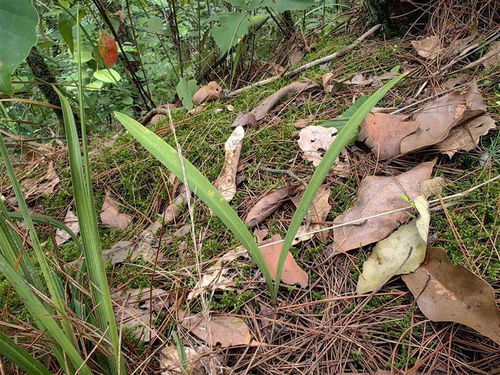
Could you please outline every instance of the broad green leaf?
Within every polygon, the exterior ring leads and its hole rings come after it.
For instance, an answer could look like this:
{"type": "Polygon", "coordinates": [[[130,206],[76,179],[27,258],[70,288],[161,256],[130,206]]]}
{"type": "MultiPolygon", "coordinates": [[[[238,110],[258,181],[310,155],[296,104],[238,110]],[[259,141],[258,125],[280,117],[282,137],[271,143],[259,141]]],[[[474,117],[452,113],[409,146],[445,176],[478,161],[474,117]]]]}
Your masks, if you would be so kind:
{"type": "Polygon", "coordinates": [[[192,98],[198,89],[199,88],[195,80],[186,80],[181,78],[176,87],[176,91],[184,107],[189,110],[193,107],[192,98]]]}
{"type": "Polygon", "coordinates": [[[253,236],[234,210],[226,201],[221,194],[195,166],[191,164],[188,160],[181,158],[177,151],[153,132],[142,125],[130,117],[118,112],[114,112],[115,116],[135,139],[176,176],[180,180],[188,185],[192,192],[198,196],[217,216],[236,237],[247,250],[254,260],[263,274],[268,286],[271,287],[272,283],[272,278],[261,253],[253,236]]]}
{"type": "Polygon", "coordinates": [[[0,39],[1,43],[0,50],[0,91],[9,95],[13,94],[11,74],[28,55],[32,47],[36,45],[37,39],[36,29],[38,22],[38,15],[33,5],[31,0],[0,0],[0,39]]]}
{"type": "Polygon", "coordinates": [[[265,0],[262,2],[262,6],[268,7],[279,13],[286,11],[299,10],[304,10],[314,5],[314,0],[265,0]]]}
{"type": "Polygon", "coordinates": [[[379,290],[392,276],[409,273],[416,270],[425,258],[430,220],[429,204],[423,196],[419,196],[414,200],[414,204],[420,215],[418,219],[412,221],[400,227],[388,237],[377,243],[370,256],[363,264],[363,270],[358,280],[357,287],[357,293],[360,294],[379,290]]]}
{"type": "MultiPolygon", "coordinates": [[[[81,62],[82,64],[94,59],[92,52],[92,50],[89,50],[82,48],[80,54],[81,58],[81,62]]],[[[74,48],[73,51],[73,55],[72,62],[74,63],[78,63],[79,61],[78,52],[78,48],[74,48]]]]}
{"type": "Polygon", "coordinates": [[[163,22],[161,18],[157,17],[150,17],[147,22],[147,30],[150,32],[158,34],[162,32],[163,30],[163,22]]]}
{"type": "Polygon", "coordinates": [[[249,16],[245,13],[229,12],[223,14],[218,17],[219,25],[212,28],[212,35],[222,55],[226,54],[231,48],[237,44],[240,39],[247,34],[250,26],[251,25],[249,16]]]}
{"type": "Polygon", "coordinates": [[[29,352],[17,344],[7,336],[0,331],[0,351],[1,355],[8,359],[26,373],[32,375],[50,375],[51,373],[48,369],[43,366],[40,362],[31,356],[29,352]]]}
{"type": "Polygon", "coordinates": [[[106,83],[115,83],[121,80],[121,76],[120,75],[116,70],[112,69],[101,69],[103,70],[98,70],[94,72],[93,77],[94,75],[94,78],[106,83]]]}
{"type": "Polygon", "coordinates": [[[73,31],[74,21],[72,17],[67,13],[63,12],[59,16],[58,24],[59,30],[64,40],[69,47],[71,52],[73,53],[74,48],[73,31]]]}
{"type": "Polygon", "coordinates": [[[295,212],[284,240],[283,247],[280,256],[277,272],[276,272],[272,298],[276,299],[278,293],[281,276],[285,260],[301,223],[308,211],[319,188],[344,147],[353,142],[357,137],[361,123],[371,110],[384,96],[389,90],[403,78],[407,74],[403,74],[387,83],[368,98],[356,111],[349,119],[345,126],[341,129],[336,138],[324,155],[322,160],[316,169],[311,179],[295,212]]]}

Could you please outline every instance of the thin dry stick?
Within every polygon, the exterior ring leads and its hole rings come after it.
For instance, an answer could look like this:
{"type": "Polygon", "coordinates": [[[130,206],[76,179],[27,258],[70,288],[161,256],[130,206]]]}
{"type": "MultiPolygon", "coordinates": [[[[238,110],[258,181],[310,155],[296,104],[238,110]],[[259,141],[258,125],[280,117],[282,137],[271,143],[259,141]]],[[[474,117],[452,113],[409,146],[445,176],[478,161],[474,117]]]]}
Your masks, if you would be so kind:
{"type": "Polygon", "coordinates": [[[291,78],[309,69],[318,65],[326,63],[336,58],[339,58],[345,55],[351,51],[365,39],[370,36],[378,30],[381,26],[380,24],[374,26],[358,38],[351,44],[347,47],[327,56],[321,58],[308,63],[297,68],[291,71],[274,76],[249,85],[231,92],[225,96],[230,97],[236,96],[243,92],[256,87],[260,87],[268,84],[277,80],[281,78],[291,78]]]}

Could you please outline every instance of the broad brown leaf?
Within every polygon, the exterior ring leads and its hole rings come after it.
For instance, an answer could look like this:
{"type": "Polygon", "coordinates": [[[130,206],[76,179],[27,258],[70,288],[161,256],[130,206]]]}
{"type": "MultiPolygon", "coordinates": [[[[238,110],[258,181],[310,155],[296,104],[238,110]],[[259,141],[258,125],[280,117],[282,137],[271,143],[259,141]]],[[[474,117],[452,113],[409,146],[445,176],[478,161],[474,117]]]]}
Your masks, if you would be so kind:
{"type": "Polygon", "coordinates": [[[436,145],[437,150],[451,157],[459,150],[468,151],[472,150],[477,147],[480,137],[487,134],[491,130],[496,128],[494,120],[488,115],[482,115],[467,121],[452,129],[446,139],[436,145]]]}
{"type": "MultiPolygon", "coordinates": [[[[308,274],[299,267],[296,262],[290,251],[287,255],[282,272],[281,281],[290,285],[298,284],[303,288],[307,287],[308,283],[308,274]]],[[[275,244],[259,248],[269,271],[273,279],[276,273],[279,259],[283,244],[283,241],[275,244]]],[[[278,234],[277,234],[272,236],[268,243],[279,241],[283,238],[278,234]]]]}
{"type": "Polygon", "coordinates": [[[243,319],[227,315],[215,315],[210,317],[207,321],[203,316],[197,315],[183,317],[181,322],[182,326],[205,342],[210,346],[214,346],[220,344],[222,348],[242,345],[257,344],[252,338],[248,327],[243,319]]]}
{"type": "Polygon", "coordinates": [[[400,154],[400,146],[401,140],[418,129],[419,125],[414,121],[404,121],[405,116],[401,115],[396,115],[381,113],[370,113],[364,120],[359,136],[359,140],[365,142],[371,149],[374,155],[383,160],[391,158],[400,154]]]}
{"type": "MultiPolygon", "coordinates": [[[[64,224],[73,231],[76,236],[80,232],[80,228],[78,219],[75,213],[69,208],[67,212],[64,220],[64,224]]],[[[61,245],[68,241],[71,237],[69,233],[59,228],[56,232],[55,238],[57,245],[61,245]]]]}
{"type": "Polygon", "coordinates": [[[115,229],[121,230],[125,230],[128,226],[132,220],[132,216],[125,213],[120,213],[117,207],[118,206],[114,199],[107,193],[104,200],[101,210],[100,217],[103,224],[115,229]]]}
{"type": "MultiPolygon", "coordinates": [[[[346,223],[363,218],[408,206],[408,202],[403,199],[405,195],[413,200],[421,193],[422,183],[430,178],[435,161],[422,163],[410,170],[395,177],[369,176],[362,180],[355,205],[334,220],[334,224],[346,223]]],[[[333,229],[334,252],[342,252],[361,247],[378,241],[386,237],[396,229],[400,224],[408,219],[408,214],[404,210],[333,229]]]]}
{"type": "Polygon", "coordinates": [[[419,128],[413,133],[402,139],[400,146],[400,153],[405,154],[435,144],[444,140],[448,135],[453,127],[466,120],[485,112],[486,108],[482,96],[479,92],[476,82],[472,82],[465,90],[452,92],[433,101],[424,106],[420,112],[415,116],[414,121],[419,124],[419,128]]]}
{"type": "Polygon", "coordinates": [[[433,321],[449,321],[467,325],[500,345],[500,311],[495,302],[495,294],[493,288],[485,281],[472,273],[462,266],[454,266],[449,260],[444,249],[438,248],[428,248],[425,262],[414,272],[401,277],[416,299],[419,307],[426,317],[433,321]]]}
{"type": "Polygon", "coordinates": [[[442,53],[443,49],[441,44],[440,37],[436,35],[433,35],[420,40],[411,41],[412,46],[413,46],[418,54],[426,59],[432,60],[438,57],[442,53]]]}
{"type": "Polygon", "coordinates": [[[296,184],[294,185],[288,185],[264,194],[248,213],[244,221],[248,225],[252,227],[260,223],[280,207],[285,201],[289,200],[291,196],[297,192],[301,185],[296,184]]]}
{"type": "Polygon", "coordinates": [[[193,104],[197,106],[201,104],[206,102],[215,100],[219,98],[222,92],[222,89],[218,83],[213,80],[206,85],[200,88],[193,96],[192,100],[193,104]]]}

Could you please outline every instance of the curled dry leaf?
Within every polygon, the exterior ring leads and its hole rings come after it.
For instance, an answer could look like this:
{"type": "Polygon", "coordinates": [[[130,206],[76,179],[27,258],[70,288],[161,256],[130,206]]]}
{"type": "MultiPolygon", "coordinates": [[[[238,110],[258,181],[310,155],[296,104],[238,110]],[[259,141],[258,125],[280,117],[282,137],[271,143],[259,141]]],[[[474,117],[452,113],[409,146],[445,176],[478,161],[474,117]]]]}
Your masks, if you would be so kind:
{"type": "MultiPolygon", "coordinates": [[[[368,176],[361,181],[357,199],[355,205],[334,220],[335,225],[346,223],[408,206],[408,203],[403,199],[403,195],[413,200],[421,194],[421,186],[424,181],[430,179],[435,161],[422,163],[412,169],[397,176],[384,177],[380,176],[368,176]]],[[[333,231],[335,252],[343,252],[358,248],[378,241],[386,237],[396,229],[400,224],[408,219],[408,214],[404,211],[399,211],[336,228],[333,231]]]]}
{"type": "Polygon", "coordinates": [[[280,89],[270,96],[259,103],[250,113],[255,117],[256,121],[262,120],[270,111],[275,106],[285,97],[292,94],[298,94],[304,91],[317,87],[317,83],[311,80],[307,79],[308,80],[294,82],[280,89]]]}
{"type": "Polygon", "coordinates": [[[358,280],[357,287],[357,293],[362,294],[373,291],[377,291],[393,276],[401,274],[405,274],[415,271],[424,260],[426,251],[430,219],[429,204],[423,196],[420,196],[415,199],[414,203],[420,215],[418,219],[412,221],[400,227],[388,237],[377,243],[370,256],[363,264],[363,270],[358,280]]]}
{"type": "Polygon", "coordinates": [[[231,135],[227,140],[225,144],[225,161],[221,172],[214,185],[221,193],[224,198],[227,202],[231,201],[234,197],[236,193],[236,177],[240,155],[242,147],[242,143],[245,132],[243,126],[239,126],[234,129],[231,135]]]}
{"type": "Polygon", "coordinates": [[[311,161],[314,166],[318,166],[322,159],[323,154],[330,146],[335,139],[336,129],[332,127],[331,128],[327,128],[320,126],[308,126],[301,130],[300,129],[298,144],[301,149],[304,153],[304,159],[311,161]]]}
{"type": "Polygon", "coordinates": [[[275,211],[285,202],[301,188],[301,185],[295,184],[283,187],[264,194],[248,213],[244,221],[244,223],[252,227],[260,223],[275,211]]]}
{"type": "MultiPolygon", "coordinates": [[[[313,224],[300,226],[297,232],[296,239],[292,242],[295,244],[311,239],[316,235],[324,243],[328,238],[328,231],[320,232],[316,234],[304,235],[307,233],[318,230],[325,226],[317,223],[320,222],[325,221],[330,211],[331,207],[328,201],[331,193],[331,188],[327,185],[323,185],[318,190],[312,204],[309,209],[308,215],[310,220],[313,224]]],[[[298,205],[301,199],[293,199],[294,204],[298,205]]]]}
{"type": "Polygon", "coordinates": [[[248,258],[248,252],[242,247],[237,247],[237,248],[225,254],[213,265],[206,269],[200,279],[192,290],[188,295],[187,299],[190,300],[197,297],[206,290],[226,290],[233,289],[235,283],[229,276],[230,270],[229,265],[235,260],[240,257],[244,257],[248,258]]]}
{"type": "MultiPolygon", "coordinates": [[[[282,272],[281,281],[290,285],[298,284],[303,288],[307,287],[308,283],[308,274],[298,266],[290,251],[287,255],[282,272]]],[[[275,244],[259,248],[269,271],[273,279],[276,273],[279,259],[283,244],[283,242],[279,242],[275,244]]],[[[270,240],[261,244],[261,245],[282,240],[281,235],[277,234],[272,236],[270,240]]]]}
{"type": "Polygon", "coordinates": [[[117,207],[118,205],[114,199],[113,200],[107,191],[101,210],[100,217],[103,224],[115,229],[121,230],[125,230],[128,226],[132,220],[132,216],[125,213],[120,213],[117,207]]]}
{"type": "Polygon", "coordinates": [[[243,345],[258,345],[259,343],[253,340],[248,327],[243,319],[237,318],[227,315],[214,315],[206,319],[202,316],[196,315],[192,315],[183,317],[181,322],[182,326],[202,340],[206,342],[210,346],[215,346],[220,344],[222,348],[243,345]]]}
{"type": "Polygon", "coordinates": [[[485,281],[462,266],[454,266],[448,258],[444,249],[431,247],[427,249],[426,261],[414,272],[401,277],[413,294],[420,309],[427,318],[433,321],[451,321],[469,326],[500,345],[500,312],[495,301],[495,293],[492,287],[485,281]]]}
{"type": "Polygon", "coordinates": [[[480,137],[487,134],[491,130],[496,129],[495,121],[488,115],[482,115],[467,121],[452,129],[451,130],[447,138],[435,146],[438,151],[451,157],[459,150],[468,151],[472,150],[477,147],[480,137]]]}
{"type": "Polygon", "coordinates": [[[330,72],[326,73],[322,76],[322,81],[323,91],[326,93],[331,93],[334,87],[334,82],[332,79],[334,75],[330,72]]]}
{"type": "MultiPolygon", "coordinates": [[[[65,216],[64,223],[67,227],[73,231],[76,236],[80,232],[80,228],[78,219],[75,213],[69,207],[65,216]]],[[[70,234],[65,231],[61,229],[57,229],[55,236],[55,238],[57,245],[63,244],[71,238],[70,234]]]]}
{"type": "Polygon", "coordinates": [[[441,43],[439,36],[435,35],[419,40],[411,41],[412,45],[420,56],[426,59],[432,60],[437,58],[441,54],[443,49],[441,43]]]}
{"type": "Polygon", "coordinates": [[[215,81],[211,81],[206,85],[201,87],[193,96],[192,101],[195,106],[197,106],[201,104],[209,101],[213,101],[219,98],[222,92],[221,86],[215,81]]]}
{"type": "Polygon", "coordinates": [[[466,120],[485,112],[486,108],[483,98],[478,89],[476,82],[472,82],[467,88],[462,91],[454,91],[431,102],[424,106],[420,112],[415,116],[414,120],[419,124],[419,128],[413,133],[402,139],[400,146],[400,153],[405,154],[435,144],[444,140],[448,135],[453,127],[466,120]]]}
{"type": "Polygon", "coordinates": [[[404,121],[405,116],[401,115],[396,115],[381,113],[370,113],[363,121],[359,135],[359,140],[365,142],[371,149],[374,155],[383,160],[391,158],[401,153],[400,146],[401,140],[418,129],[419,125],[414,121],[404,121]]]}

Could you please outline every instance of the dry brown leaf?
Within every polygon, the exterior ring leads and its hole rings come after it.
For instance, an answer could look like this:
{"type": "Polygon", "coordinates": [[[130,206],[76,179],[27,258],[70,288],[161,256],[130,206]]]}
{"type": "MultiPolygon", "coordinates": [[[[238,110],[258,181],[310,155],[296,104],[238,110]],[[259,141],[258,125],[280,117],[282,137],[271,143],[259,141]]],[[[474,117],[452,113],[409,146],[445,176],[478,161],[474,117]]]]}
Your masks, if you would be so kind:
{"type": "Polygon", "coordinates": [[[132,289],[124,291],[119,290],[112,292],[112,299],[117,305],[124,306],[128,306],[142,309],[143,310],[152,311],[159,313],[163,311],[170,306],[171,301],[169,297],[169,292],[160,288],[140,288],[138,289],[132,289]]]}
{"type": "Polygon", "coordinates": [[[296,184],[294,185],[288,185],[264,194],[254,206],[249,211],[244,221],[248,225],[252,227],[260,223],[264,220],[280,207],[285,201],[289,200],[292,195],[298,192],[301,185],[296,184]]]}
{"type": "Polygon", "coordinates": [[[128,214],[119,212],[116,201],[112,199],[107,191],[101,210],[100,217],[103,224],[115,229],[121,230],[125,230],[128,226],[132,220],[132,216],[128,214]]]}
{"type": "Polygon", "coordinates": [[[383,160],[391,158],[400,154],[400,144],[402,139],[417,130],[419,126],[417,122],[413,121],[404,121],[405,116],[401,115],[396,115],[381,113],[370,113],[363,122],[359,136],[359,140],[365,142],[371,149],[374,155],[383,160]]]}
{"type": "Polygon", "coordinates": [[[334,85],[334,81],[332,79],[333,75],[334,77],[333,73],[329,72],[327,73],[325,73],[322,77],[322,81],[323,91],[326,93],[331,93],[333,89],[334,85]]]}
{"type": "Polygon", "coordinates": [[[41,178],[27,179],[22,182],[22,185],[24,193],[24,197],[26,201],[34,200],[40,197],[49,195],[53,193],[55,188],[60,181],[60,179],[55,170],[53,162],[50,162],[48,166],[47,171],[41,178]]]}
{"type": "Polygon", "coordinates": [[[221,94],[222,89],[218,83],[214,81],[210,81],[207,85],[201,87],[193,96],[192,101],[195,106],[199,105],[206,102],[215,100],[219,98],[221,94]]]}
{"type": "Polygon", "coordinates": [[[335,135],[338,131],[334,128],[327,128],[320,126],[308,126],[301,130],[300,129],[298,144],[301,149],[304,153],[304,159],[311,161],[314,166],[318,166],[322,159],[323,154],[330,146],[335,139],[335,135]]]}
{"type": "Polygon", "coordinates": [[[259,103],[250,113],[255,117],[256,121],[262,120],[278,102],[288,95],[294,94],[298,94],[304,91],[317,87],[317,83],[311,80],[307,79],[308,80],[294,82],[280,89],[270,96],[259,103]]]}
{"type": "MultiPolygon", "coordinates": [[[[361,181],[357,199],[354,206],[333,220],[335,225],[345,223],[408,206],[408,202],[402,198],[406,196],[413,200],[421,194],[421,186],[424,181],[430,179],[435,161],[422,163],[412,169],[397,176],[368,176],[361,181]]],[[[358,248],[378,241],[386,237],[391,233],[403,222],[408,219],[408,215],[404,210],[333,229],[334,252],[343,252],[358,248]]]]}
{"type": "MultiPolygon", "coordinates": [[[[289,251],[285,261],[281,278],[281,281],[290,285],[298,284],[303,288],[307,287],[308,283],[308,274],[299,267],[296,262],[291,253],[289,251]]],[[[280,242],[275,244],[259,248],[269,271],[274,280],[281,251],[284,242],[280,242]]],[[[274,234],[270,240],[259,245],[279,241],[283,238],[278,234],[274,234]]]]}
{"type": "Polygon", "coordinates": [[[206,342],[209,346],[215,346],[219,343],[222,348],[243,345],[258,345],[258,342],[253,341],[250,331],[244,320],[227,315],[214,315],[209,317],[208,322],[203,316],[195,315],[182,317],[181,325],[202,340],[206,342]]]}
{"type": "Polygon", "coordinates": [[[441,54],[443,50],[439,36],[435,35],[419,40],[411,41],[412,45],[420,56],[426,59],[432,60],[437,58],[441,54]]]}
{"type": "Polygon", "coordinates": [[[461,91],[452,92],[433,101],[424,106],[420,112],[415,116],[414,120],[419,124],[419,128],[413,133],[402,139],[400,146],[400,153],[405,154],[435,144],[444,140],[448,135],[453,127],[466,120],[485,112],[486,108],[483,98],[478,89],[476,82],[472,82],[469,87],[461,91]]]}
{"type": "Polygon", "coordinates": [[[103,258],[105,262],[114,265],[118,263],[122,263],[128,260],[132,260],[140,256],[145,260],[149,262],[154,263],[163,259],[163,254],[158,252],[158,240],[156,233],[161,225],[157,221],[140,233],[136,240],[132,241],[120,241],[112,246],[111,248],[103,251],[103,258]]]}
{"type": "Polygon", "coordinates": [[[488,115],[482,115],[467,121],[452,129],[446,139],[436,145],[437,150],[447,155],[451,158],[458,150],[469,151],[477,147],[480,137],[487,134],[491,130],[496,128],[495,121],[488,115]]]}
{"type": "MultiPolygon", "coordinates": [[[[312,204],[309,209],[309,220],[314,224],[300,226],[297,233],[296,238],[292,243],[295,244],[311,239],[315,235],[323,242],[327,241],[328,237],[328,232],[326,231],[315,234],[307,234],[310,232],[318,230],[324,227],[324,225],[314,223],[322,222],[325,221],[331,209],[331,205],[328,203],[331,192],[329,185],[323,185],[318,190],[312,204]]],[[[292,200],[297,207],[301,199],[299,197],[292,199],[292,200]]]]}
{"type": "Polygon", "coordinates": [[[181,360],[179,356],[179,351],[175,345],[169,345],[159,352],[160,375],[208,375],[221,375],[225,373],[222,365],[221,356],[216,354],[206,346],[200,346],[195,349],[191,347],[184,346],[184,352],[186,356],[187,371],[185,371],[181,360]]]}
{"type": "Polygon", "coordinates": [[[377,76],[373,76],[365,78],[363,74],[357,74],[350,80],[342,81],[343,84],[354,85],[361,86],[376,85],[380,86],[383,81],[390,80],[400,75],[398,72],[386,72],[381,75],[377,76]]]}
{"type": "Polygon", "coordinates": [[[500,41],[496,41],[492,43],[491,43],[490,47],[487,53],[487,57],[483,62],[483,66],[487,69],[495,68],[496,67],[500,65],[500,41]]]}
{"type": "Polygon", "coordinates": [[[446,185],[446,181],[444,178],[440,177],[434,177],[434,178],[427,180],[423,182],[421,191],[423,196],[427,199],[434,196],[438,196],[441,195],[442,190],[446,185]]]}
{"type": "Polygon", "coordinates": [[[150,326],[150,312],[130,306],[119,306],[115,308],[115,314],[118,326],[121,328],[127,328],[131,330],[136,337],[142,341],[147,342],[158,336],[157,332],[154,328],[150,326]]]}
{"type": "Polygon", "coordinates": [[[248,257],[248,252],[242,247],[237,247],[237,248],[225,254],[213,265],[206,269],[200,279],[188,295],[187,299],[190,300],[198,296],[207,290],[226,290],[233,289],[235,282],[228,276],[230,271],[229,265],[235,260],[240,257],[248,257]]]}
{"type": "MultiPolygon", "coordinates": [[[[64,223],[70,229],[74,232],[75,236],[80,232],[80,228],[78,219],[75,213],[69,207],[65,216],[64,223]]],[[[57,245],[63,244],[71,238],[70,234],[65,231],[61,229],[58,229],[55,234],[55,238],[57,245]]]]}
{"type": "Polygon", "coordinates": [[[419,307],[426,317],[433,321],[449,321],[467,325],[500,345],[500,311],[495,302],[495,293],[492,287],[485,281],[472,273],[462,266],[454,266],[449,260],[444,249],[438,248],[428,248],[425,262],[414,272],[401,277],[416,299],[419,307]]]}
{"type": "Polygon", "coordinates": [[[242,146],[242,142],[244,137],[245,131],[242,126],[237,126],[225,143],[225,161],[221,172],[214,184],[214,185],[220,192],[227,202],[231,201],[234,197],[236,193],[236,177],[242,146]]]}
{"type": "MultiPolygon", "coordinates": [[[[186,188],[184,184],[179,188],[179,193],[173,200],[165,209],[162,214],[158,215],[158,219],[165,224],[173,222],[179,215],[182,211],[182,206],[187,203],[187,199],[186,188]]],[[[189,190],[189,197],[191,193],[189,190]]]]}

